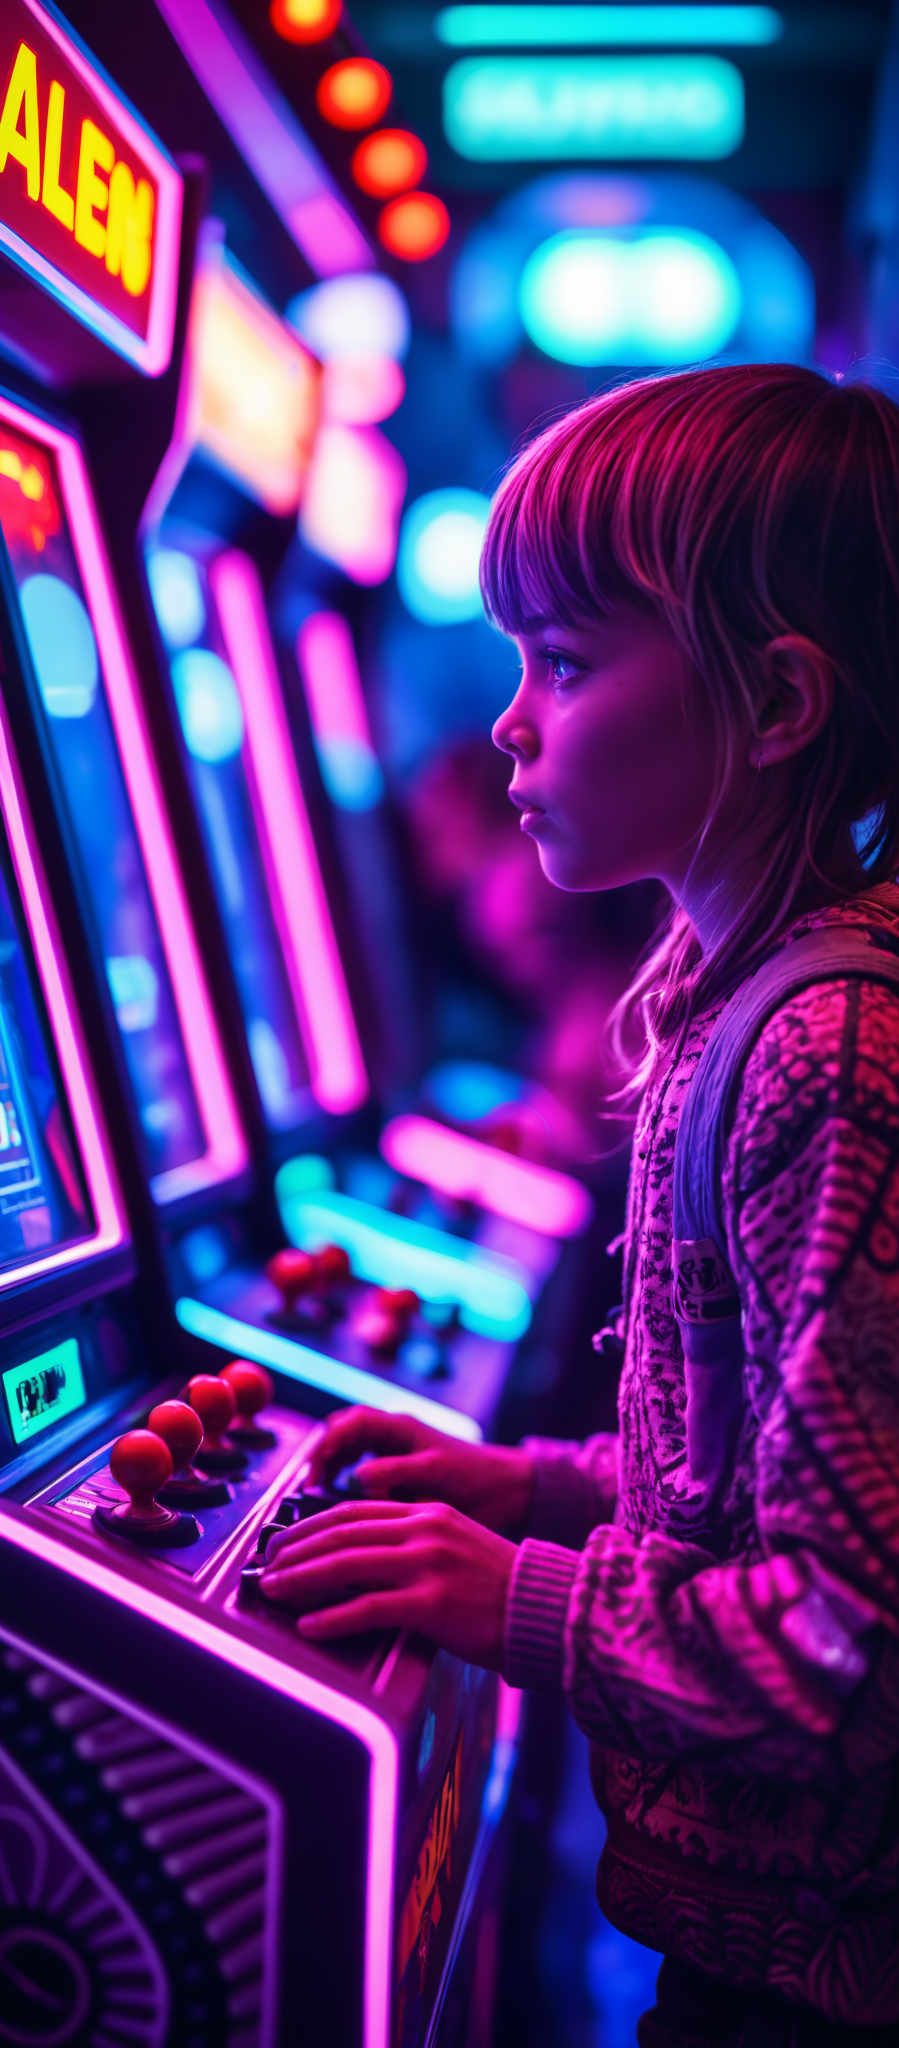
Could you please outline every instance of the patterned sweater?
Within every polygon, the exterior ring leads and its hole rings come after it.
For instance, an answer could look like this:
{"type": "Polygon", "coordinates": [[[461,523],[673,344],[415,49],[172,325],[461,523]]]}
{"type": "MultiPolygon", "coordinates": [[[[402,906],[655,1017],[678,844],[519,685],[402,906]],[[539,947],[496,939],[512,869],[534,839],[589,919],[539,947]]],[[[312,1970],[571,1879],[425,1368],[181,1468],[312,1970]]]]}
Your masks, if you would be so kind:
{"type": "MultiPolygon", "coordinates": [[[[597,1889],[606,1917],[632,1937],[736,1983],[768,1987],[839,2022],[899,2022],[899,989],[836,977],[787,999],[764,1026],[746,1065],[726,1148],[723,1190],[729,1257],[740,1295],[746,1360],[742,1422],[726,1486],[704,1528],[686,1467],[684,1361],[671,1296],[673,1150],[680,1104],[721,1002],[695,1019],[649,1082],[635,1126],[626,1222],[629,1317],[619,1395],[619,1431],[575,1446],[538,1438],[534,1507],[509,1588],[504,1676],[519,1687],[562,1687],[576,1722],[590,1739],[593,1787],[608,1824],[597,1889]]],[[[889,882],[846,905],[820,909],[792,923],[778,945],[828,921],[899,930],[899,886],[889,882]]]]}

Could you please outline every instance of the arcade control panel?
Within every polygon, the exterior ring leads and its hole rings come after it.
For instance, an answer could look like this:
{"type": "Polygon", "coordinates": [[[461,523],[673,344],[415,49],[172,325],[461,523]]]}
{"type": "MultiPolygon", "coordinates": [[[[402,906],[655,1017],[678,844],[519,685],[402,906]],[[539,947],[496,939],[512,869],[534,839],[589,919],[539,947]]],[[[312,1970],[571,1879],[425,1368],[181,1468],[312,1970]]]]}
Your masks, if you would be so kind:
{"type": "MultiPolygon", "coordinates": [[[[234,1360],[218,1374],[196,1374],[183,1389],[183,1398],[165,1398],[150,1408],[145,1425],[131,1428],[31,1498],[31,1506],[47,1506],[112,1541],[123,1552],[141,1553],[184,1576],[202,1598],[213,1590],[225,1608],[256,1601],[266,1544],[272,1533],[353,1497],[352,1483],[337,1488],[303,1487],[302,1474],[316,1429],[308,1416],[284,1409],[268,1410],[274,1388],[268,1372],[249,1361],[234,1360]]],[[[367,1642],[363,1661],[370,1661],[373,1643],[367,1642]]],[[[262,1614],[278,1613],[265,1603],[262,1614]]]]}

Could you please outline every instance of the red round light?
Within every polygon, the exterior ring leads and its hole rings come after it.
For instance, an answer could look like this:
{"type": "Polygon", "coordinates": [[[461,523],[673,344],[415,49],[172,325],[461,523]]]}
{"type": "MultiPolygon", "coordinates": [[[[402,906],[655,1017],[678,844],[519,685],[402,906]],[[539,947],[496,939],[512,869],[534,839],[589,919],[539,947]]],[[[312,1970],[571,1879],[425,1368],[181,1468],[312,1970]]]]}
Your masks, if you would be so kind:
{"type": "Polygon", "coordinates": [[[356,182],[363,191],[377,198],[386,198],[393,194],[400,193],[417,184],[427,168],[427,152],[420,138],[409,131],[398,129],[383,129],[363,139],[354,150],[351,168],[356,182]]]}
{"type": "Polygon", "coordinates": [[[392,94],[392,80],[385,68],[373,60],[365,58],[348,58],[335,63],[321,77],[315,93],[319,112],[333,125],[347,130],[369,128],[383,116],[392,94]]]}
{"type": "Polygon", "coordinates": [[[285,39],[298,44],[313,44],[330,36],[338,25],[342,11],[342,0],[271,0],[270,17],[275,30],[285,39]]]}
{"type": "Polygon", "coordinates": [[[450,220],[446,205],[435,195],[424,192],[413,192],[391,200],[383,207],[378,223],[378,233],[384,247],[392,254],[406,260],[421,260],[437,252],[447,240],[450,230],[450,220]]]}

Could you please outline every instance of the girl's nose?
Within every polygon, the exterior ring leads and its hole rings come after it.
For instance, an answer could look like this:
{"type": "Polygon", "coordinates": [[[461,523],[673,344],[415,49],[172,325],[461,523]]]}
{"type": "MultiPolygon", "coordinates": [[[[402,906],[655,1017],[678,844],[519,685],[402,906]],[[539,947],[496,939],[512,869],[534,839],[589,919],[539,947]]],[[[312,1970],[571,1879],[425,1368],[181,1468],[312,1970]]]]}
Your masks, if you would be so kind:
{"type": "Polygon", "coordinates": [[[491,735],[493,743],[497,748],[520,760],[533,760],[538,752],[539,743],[534,729],[521,721],[520,717],[513,721],[510,707],[494,724],[491,735]]]}

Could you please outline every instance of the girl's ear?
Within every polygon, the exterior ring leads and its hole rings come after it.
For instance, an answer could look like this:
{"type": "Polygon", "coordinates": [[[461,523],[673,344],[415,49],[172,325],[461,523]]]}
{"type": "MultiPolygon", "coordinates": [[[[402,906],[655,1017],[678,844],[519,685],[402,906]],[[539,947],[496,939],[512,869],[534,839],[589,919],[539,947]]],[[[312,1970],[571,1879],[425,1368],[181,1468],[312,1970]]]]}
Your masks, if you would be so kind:
{"type": "Polygon", "coordinates": [[[809,744],[826,724],[833,707],[834,679],[831,661],[816,643],[800,634],[787,634],[768,641],[762,656],[768,691],[757,719],[757,737],[764,742],[766,764],[788,759],[809,744]]]}

